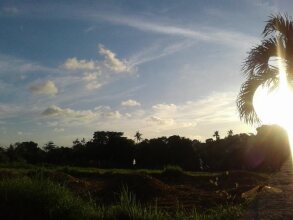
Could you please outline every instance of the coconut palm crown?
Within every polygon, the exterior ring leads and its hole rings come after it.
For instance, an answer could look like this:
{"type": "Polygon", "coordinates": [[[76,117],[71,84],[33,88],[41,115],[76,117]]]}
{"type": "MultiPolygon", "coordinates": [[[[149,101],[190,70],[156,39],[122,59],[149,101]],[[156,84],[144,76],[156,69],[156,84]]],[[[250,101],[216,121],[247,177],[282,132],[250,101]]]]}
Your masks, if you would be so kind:
{"type": "Polygon", "coordinates": [[[262,33],[263,39],[260,44],[251,49],[242,67],[242,71],[246,77],[246,81],[242,85],[236,101],[241,120],[242,119],[247,123],[251,124],[260,122],[253,106],[253,97],[258,87],[263,86],[268,86],[271,90],[277,88],[279,81],[279,67],[271,64],[273,59],[280,59],[285,64],[284,68],[286,72],[289,85],[292,86],[293,74],[293,19],[287,15],[278,14],[270,16],[262,33]]]}

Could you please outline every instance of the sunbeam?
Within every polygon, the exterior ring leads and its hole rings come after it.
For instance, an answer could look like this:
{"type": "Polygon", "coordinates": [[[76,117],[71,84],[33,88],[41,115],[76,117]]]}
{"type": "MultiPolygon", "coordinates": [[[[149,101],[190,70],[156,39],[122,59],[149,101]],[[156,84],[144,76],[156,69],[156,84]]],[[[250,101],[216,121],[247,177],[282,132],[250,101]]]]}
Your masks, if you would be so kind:
{"type": "Polygon", "coordinates": [[[259,87],[256,92],[253,99],[253,105],[257,114],[261,121],[265,124],[277,124],[283,127],[287,132],[289,140],[291,151],[291,158],[293,155],[293,116],[292,114],[293,110],[293,106],[291,100],[293,100],[293,92],[289,85],[288,86],[287,76],[284,65],[281,60],[278,60],[279,72],[279,82],[278,86],[275,90],[271,91],[269,87],[263,86],[259,87]]]}

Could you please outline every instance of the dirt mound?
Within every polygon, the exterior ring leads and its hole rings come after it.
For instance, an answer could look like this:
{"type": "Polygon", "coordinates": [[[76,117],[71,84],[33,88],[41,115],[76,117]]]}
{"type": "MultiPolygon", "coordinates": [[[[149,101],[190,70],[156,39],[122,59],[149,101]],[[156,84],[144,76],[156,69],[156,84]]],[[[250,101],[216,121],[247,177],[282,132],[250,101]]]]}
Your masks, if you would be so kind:
{"type": "Polygon", "coordinates": [[[26,174],[30,177],[43,178],[47,178],[50,180],[61,183],[76,182],[78,181],[78,179],[70,175],[66,174],[62,172],[57,171],[41,170],[34,170],[30,171],[26,174]]]}
{"type": "Polygon", "coordinates": [[[105,175],[104,178],[105,182],[104,183],[105,188],[101,190],[99,194],[100,194],[105,198],[113,198],[113,196],[117,198],[117,196],[121,191],[123,187],[127,187],[128,190],[136,195],[137,199],[141,201],[147,201],[152,200],[157,197],[171,192],[173,189],[172,187],[162,182],[156,178],[145,174],[140,174],[135,173],[131,174],[123,174],[105,175]]]}
{"type": "Polygon", "coordinates": [[[219,184],[226,188],[228,187],[233,188],[243,187],[246,188],[251,188],[251,186],[254,186],[258,184],[265,183],[268,179],[268,177],[266,177],[263,175],[251,172],[243,171],[232,171],[223,174],[219,176],[219,184]]]}

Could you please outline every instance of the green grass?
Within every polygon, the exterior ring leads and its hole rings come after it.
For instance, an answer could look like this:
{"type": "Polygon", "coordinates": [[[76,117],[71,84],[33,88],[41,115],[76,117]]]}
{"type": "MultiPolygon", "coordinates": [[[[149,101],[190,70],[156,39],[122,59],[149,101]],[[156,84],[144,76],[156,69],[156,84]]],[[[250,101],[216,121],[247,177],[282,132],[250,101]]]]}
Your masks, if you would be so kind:
{"type": "Polygon", "coordinates": [[[170,177],[178,177],[186,174],[185,171],[179,166],[169,165],[167,166],[166,166],[162,172],[162,175],[170,177]]]}
{"type": "Polygon", "coordinates": [[[112,220],[121,220],[119,219],[128,220],[168,220],[172,219],[177,220],[233,220],[241,217],[244,209],[242,205],[221,206],[214,209],[210,209],[203,213],[199,213],[196,209],[187,210],[179,206],[177,208],[174,213],[170,213],[164,210],[159,209],[156,204],[145,207],[140,204],[136,199],[135,195],[128,191],[128,187],[123,187],[121,192],[119,196],[119,200],[117,204],[107,207],[101,206],[97,207],[99,219],[112,220]]]}
{"type": "Polygon", "coordinates": [[[180,206],[172,212],[168,212],[159,208],[156,204],[146,206],[141,204],[132,193],[128,190],[127,186],[123,187],[117,198],[117,202],[108,206],[94,204],[92,201],[85,201],[78,197],[66,188],[56,183],[50,181],[43,175],[43,169],[35,170],[36,174],[33,178],[23,177],[6,179],[0,180],[0,219],[72,219],[94,219],[117,220],[123,219],[128,220],[167,220],[171,219],[180,220],[230,220],[239,218],[243,211],[243,205],[238,205],[222,206],[202,212],[195,209],[187,210],[180,206]]]}
{"type": "Polygon", "coordinates": [[[67,189],[48,180],[42,179],[32,179],[24,177],[23,178],[7,179],[0,181],[0,215],[1,219],[73,219],[95,219],[97,215],[94,205],[90,202],[86,202],[77,197],[67,189]]]}
{"type": "MultiPolygon", "coordinates": [[[[93,176],[103,174],[130,174],[135,173],[151,175],[159,175],[163,173],[166,169],[161,170],[157,169],[105,169],[90,167],[81,167],[69,166],[43,165],[32,165],[24,163],[11,163],[1,164],[0,162],[0,171],[10,171],[16,173],[25,174],[28,172],[35,171],[36,169],[40,169],[47,170],[63,172],[73,176],[81,177],[86,176],[93,176]]],[[[217,176],[221,174],[221,172],[202,172],[184,171],[186,175],[195,176],[217,176]]]]}

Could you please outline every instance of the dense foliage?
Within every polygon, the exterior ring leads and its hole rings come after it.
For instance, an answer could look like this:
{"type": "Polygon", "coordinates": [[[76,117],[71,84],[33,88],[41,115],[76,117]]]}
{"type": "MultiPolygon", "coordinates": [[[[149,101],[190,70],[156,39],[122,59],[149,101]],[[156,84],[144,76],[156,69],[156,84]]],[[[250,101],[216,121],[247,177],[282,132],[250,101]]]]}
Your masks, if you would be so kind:
{"type": "Polygon", "coordinates": [[[0,163],[24,162],[32,164],[49,164],[79,166],[88,166],[104,168],[140,168],[161,169],[169,165],[174,165],[179,166],[186,170],[192,170],[196,171],[205,170],[227,170],[236,169],[274,171],[279,169],[281,165],[287,158],[290,154],[290,150],[287,135],[281,127],[275,125],[258,127],[256,135],[250,134],[233,134],[232,130],[228,131],[228,135],[224,138],[220,138],[219,131],[214,139],[210,138],[204,143],[175,135],[174,136],[140,140],[136,143],[131,139],[124,137],[122,132],[118,132],[98,131],[94,133],[92,140],[88,141],[82,140],[75,140],[72,147],[58,147],[52,141],[40,148],[37,143],[31,142],[16,143],[7,147],[0,148],[0,163]]]}
{"type": "Polygon", "coordinates": [[[87,219],[97,219],[97,214],[94,205],[81,199],[73,194],[72,192],[65,188],[48,180],[44,179],[17,178],[13,179],[5,179],[0,181],[0,211],[1,209],[0,218],[3,219],[42,219],[46,220],[53,219],[66,219],[70,220],[87,219]]]}

